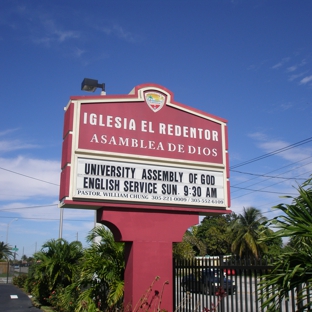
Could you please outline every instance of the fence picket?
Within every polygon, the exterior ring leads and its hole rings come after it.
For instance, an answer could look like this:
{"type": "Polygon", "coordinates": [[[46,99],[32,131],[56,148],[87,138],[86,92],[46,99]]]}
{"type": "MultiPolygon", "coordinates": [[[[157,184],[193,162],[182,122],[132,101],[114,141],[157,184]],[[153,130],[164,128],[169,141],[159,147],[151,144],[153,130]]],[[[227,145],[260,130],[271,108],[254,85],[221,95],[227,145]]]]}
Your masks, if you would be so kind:
{"type": "MultiPolygon", "coordinates": [[[[260,259],[246,259],[226,258],[221,256],[219,257],[197,257],[191,260],[173,260],[174,284],[174,311],[188,312],[195,311],[242,312],[266,312],[268,308],[262,308],[263,300],[258,300],[262,294],[259,290],[259,285],[263,275],[268,273],[272,268],[271,261],[260,259]],[[211,272],[219,276],[221,287],[229,292],[220,300],[220,296],[215,295],[217,285],[210,284],[206,285],[203,278],[204,272],[211,272]],[[232,295],[229,291],[235,287],[230,285],[229,280],[235,282],[236,290],[232,295]],[[223,281],[223,275],[227,278],[223,281]],[[217,307],[214,311],[214,307],[217,307]]],[[[311,310],[305,310],[304,305],[310,302],[310,293],[308,285],[303,285],[308,298],[303,302],[297,298],[297,290],[291,290],[289,294],[289,300],[285,300],[281,306],[281,312],[309,311],[311,310]]],[[[215,282],[218,281],[211,279],[215,282]]]]}

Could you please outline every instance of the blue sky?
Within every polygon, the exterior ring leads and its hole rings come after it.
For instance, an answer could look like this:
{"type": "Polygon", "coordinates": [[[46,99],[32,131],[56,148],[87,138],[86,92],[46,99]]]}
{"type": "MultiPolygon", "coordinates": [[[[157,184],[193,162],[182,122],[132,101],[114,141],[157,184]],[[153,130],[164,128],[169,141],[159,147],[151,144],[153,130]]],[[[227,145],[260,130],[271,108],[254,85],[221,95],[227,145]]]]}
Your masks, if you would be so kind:
{"type": "MultiPolygon", "coordinates": [[[[311,138],[312,86],[312,57],[311,22],[312,2],[308,0],[217,0],[91,1],[26,1],[2,0],[0,4],[0,97],[1,101],[0,128],[0,240],[6,241],[7,232],[9,244],[19,247],[18,258],[25,254],[30,257],[47,240],[58,237],[60,212],[57,206],[58,200],[62,134],[64,109],[71,95],[87,95],[79,88],[84,77],[93,78],[106,83],[106,94],[127,94],[136,86],[143,83],[156,83],[172,91],[176,101],[228,120],[231,175],[232,210],[237,213],[250,206],[258,207],[269,219],[277,214],[270,207],[286,201],[278,196],[297,193],[295,187],[312,173],[312,149],[311,138]],[[299,142],[301,143],[269,157],[242,165],[248,161],[299,142]]],[[[93,211],[65,209],[63,237],[71,242],[77,238],[84,242],[86,234],[94,225],[93,211]]]]}

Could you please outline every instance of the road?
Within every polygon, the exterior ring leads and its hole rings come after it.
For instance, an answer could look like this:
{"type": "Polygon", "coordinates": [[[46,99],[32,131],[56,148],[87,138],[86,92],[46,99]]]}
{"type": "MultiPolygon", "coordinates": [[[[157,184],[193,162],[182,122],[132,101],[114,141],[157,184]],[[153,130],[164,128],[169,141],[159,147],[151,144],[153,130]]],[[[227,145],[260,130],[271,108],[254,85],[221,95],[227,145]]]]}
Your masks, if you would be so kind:
{"type": "Polygon", "coordinates": [[[15,286],[11,284],[0,284],[0,311],[11,312],[23,312],[28,311],[32,312],[33,311],[39,312],[43,310],[41,310],[35,307],[34,308],[30,299],[25,293],[15,286]]]}

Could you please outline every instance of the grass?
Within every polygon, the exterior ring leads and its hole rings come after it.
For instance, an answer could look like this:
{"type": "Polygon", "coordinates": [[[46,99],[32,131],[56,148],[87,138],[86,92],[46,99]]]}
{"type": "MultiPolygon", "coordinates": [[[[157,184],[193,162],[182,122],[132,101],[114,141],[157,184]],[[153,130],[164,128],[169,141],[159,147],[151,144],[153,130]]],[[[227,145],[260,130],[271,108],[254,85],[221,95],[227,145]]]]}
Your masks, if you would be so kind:
{"type": "Polygon", "coordinates": [[[43,306],[42,308],[41,306],[41,310],[45,312],[55,312],[52,308],[52,307],[47,306],[43,306]]]}

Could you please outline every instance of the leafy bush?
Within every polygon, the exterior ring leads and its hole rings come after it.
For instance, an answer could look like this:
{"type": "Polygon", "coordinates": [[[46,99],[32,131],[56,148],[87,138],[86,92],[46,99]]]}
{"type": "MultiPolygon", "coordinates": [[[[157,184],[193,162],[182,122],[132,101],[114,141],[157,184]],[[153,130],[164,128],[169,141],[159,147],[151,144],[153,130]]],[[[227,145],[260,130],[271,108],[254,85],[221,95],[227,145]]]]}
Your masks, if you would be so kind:
{"type": "Polygon", "coordinates": [[[48,302],[46,302],[46,298],[49,297],[50,293],[48,286],[48,280],[47,276],[43,275],[38,278],[36,274],[36,270],[37,264],[35,264],[29,268],[27,279],[25,280],[24,287],[27,292],[32,294],[36,299],[39,303],[44,305],[48,302]]]}
{"type": "Polygon", "coordinates": [[[34,284],[34,280],[29,272],[28,275],[25,281],[24,286],[25,290],[29,293],[32,293],[33,288],[34,284]]]}
{"type": "Polygon", "coordinates": [[[27,279],[27,275],[23,274],[18,275],[20,276],[14,276],[13,279],[13,285],[15,285],[20,288],[24,288],[25,287],[25,283],[27,279]]]}
{"type": "Polygon", "coordinates": [[[123,280],[125,263],[124,256],[124,243],[115,243],[112,233],[104,227],[96,227],[88,236],[87,241],[92,245],[84,251],[80,242],[76,242],[68,243],[65,239],[54,240],[50,240],[43,245],[41,251],[34,254],[34,264],[29,268],[28,277],[25,283],[25,289],[35,297],[39,304],[52,306],[55,311],[69,312],[78,311],[82,312],[111,311],[118,308],[122,309],[123,301],[124,282],[123,280]],[[95,237],[100,237],[101,241],[97,243],[93,242],[95,237]]]}
{"type": "Polygon", "coordinates": [[[41,251],[34,254],[35,263],[30,268],[25,286],[27,291],[33,295],[37,299],[39,303],[44,305],[49,304],[61,304],[61,301],[59,297],[52,303],[50,296],[54,292],[61,287],[63,292],[65,287],[71,284],[78,268],[78,264],[83,254],[82,244],[76,241],[69,243],[63,239],[53,240],[51,240],[46,242],[42,247],[41,251]]]}
{"type": "Polygon", "coordinates": [[[50,293],[48,287],[49,284],[47,279],[45,278],[43,278],[43,279],[35,281],[33,284],[32,294],[36,297],[39,302],[40,303],[45,305],[47,302],[47,298],[49,297],[50,293]]]}
{"type": "Polygon", "coordinates": [[[280,311],[282,302],[289,299],[289,292],[296,290],[296,300],[299,306],[301,306],[300,311],[306,311],[311,310],[312,305],[311,301],[312,281],[312,264],[311,260],[312,248],[312,178],[311,178],[298,187],[298,197],[293,197],[292,204],[280,204],[272,208],[280,209],[281,214],[270,221],[270,225],[276,229],[271,236],[274,238],[287,238],[291,239],[291,245],[285,252],[281,254],[273,264],[273,270],[264,276],[261,282],[260,295],[259,300],[263,300],[262,308],[268,311],[280,311]]]}
{"type": "Polygon", "coordinates": [[[52,306],[55,311],[69,312],[73,312],[75,311],[76,303],[75,305],[76,300],[73,298],[68,298],[66,295],[66,290],[67,289],[60,285],[55,289],[57,290],[52,291],[52,292],[48,298],[46,298],[47,303],[52,306]]]}

